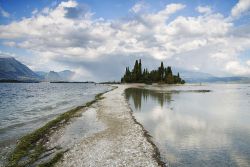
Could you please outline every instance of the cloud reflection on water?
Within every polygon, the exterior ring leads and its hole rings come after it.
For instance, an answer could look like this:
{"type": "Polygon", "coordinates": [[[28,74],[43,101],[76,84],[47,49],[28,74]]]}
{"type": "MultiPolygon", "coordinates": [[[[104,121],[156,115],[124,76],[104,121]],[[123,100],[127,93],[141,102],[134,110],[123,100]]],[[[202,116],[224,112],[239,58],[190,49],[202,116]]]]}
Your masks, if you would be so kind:
{"type": "Polygon", "coordinates": [[[250,147],[249,149],[250,140],[244,140],[244,138],[250,139],[250,134],[244,132],[249,132],[249,126],[247,126],[244,116],[246,109],[245,105],[248,104],[240,92],[234,92],[235,88],[228,87],[223,91],[218,91],[213,87],[216,92],[208,93],[202,93],[190,91],[183,91],[155,90],[135,88],[127,89],[126,96],[134,112],[136,118],[150,133],[161,151],[162,156],[164,160],[169,162],[173,166],[211,166],[211,164],[218,166],[247,166],[250,162],[247,158],[250,153],[250,147]],[[240,135],[237,139],[233,135],[240,135]]]}

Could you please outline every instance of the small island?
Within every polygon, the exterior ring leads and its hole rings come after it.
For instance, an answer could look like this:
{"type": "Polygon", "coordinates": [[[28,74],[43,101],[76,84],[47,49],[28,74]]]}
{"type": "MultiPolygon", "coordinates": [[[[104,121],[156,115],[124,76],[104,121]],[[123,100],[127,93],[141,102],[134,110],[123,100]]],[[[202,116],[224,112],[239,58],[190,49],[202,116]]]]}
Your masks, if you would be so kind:
{"type": "Polygon", "coordinates": [[[180,77],[179,72],[177,75],[173,75],[171,67],[169,65],[166,69],[164,66],[163,62],[161,62],[160,68],[159,66],[157,70],[154,70],[150,71],[146,68],[142,70],[142,66],[141,59],[138,61],[137,59],[135,62],[134,67],[131,72],[128,66],[126,69],[124,76],[121,78],[121,82],[124,83],[145,83],[149,84],[156,83],[177,84],[183,84],[186,82],[180,77]]]}

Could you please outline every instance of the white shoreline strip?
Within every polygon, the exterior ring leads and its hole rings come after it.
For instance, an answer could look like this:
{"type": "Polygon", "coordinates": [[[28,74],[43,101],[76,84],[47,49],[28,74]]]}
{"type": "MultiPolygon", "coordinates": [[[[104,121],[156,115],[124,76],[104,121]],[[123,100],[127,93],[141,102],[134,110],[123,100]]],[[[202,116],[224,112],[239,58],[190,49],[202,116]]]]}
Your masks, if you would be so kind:
{"type": "Polygon", "coordinates": [[[119,85],[118,88],[103,95],[104,99],[100,100],[91,107],[97,108],[97,119],[105,124],[108,127],[106,129],[100,132],[96,133],[89,137],[83,139],[78,143],[73,146],[69,151],[65,153],[63,159],[56,164],[56,166],[61,167],[78,167],[93,166],[97,167],[124,166],[145,166],[150,167],[161,166],[155,157],[155,146],[149,141],[145,135],[145,132],[142,126],[135,121],[131,113],[131,110],[124,96],[124,90],[129,86],[125,85],[119,85]]]}

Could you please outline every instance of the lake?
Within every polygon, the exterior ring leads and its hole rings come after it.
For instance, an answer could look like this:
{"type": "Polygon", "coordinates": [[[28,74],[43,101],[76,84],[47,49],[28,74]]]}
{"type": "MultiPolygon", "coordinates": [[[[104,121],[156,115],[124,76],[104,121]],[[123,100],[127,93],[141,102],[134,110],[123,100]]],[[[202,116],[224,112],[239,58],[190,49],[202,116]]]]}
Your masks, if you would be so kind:
{"type": "Polygon", "coordinates": [[[250,84],[221,84],[191,85],[187,85],[177,86],[165,86],[163,85],[145,86],[137,88],[130,88],[124,91],[134,115],[138,122],[140,122],[149,133],[160,151],[162,160],[170,166],[201,167],[199,166],[211,167],[238,166],[243,167],[250,166],[250,84]]]}
{"type": "Polygon", "coordinates": [[[8,153],[12,150],[15,145],[17,140],[22,136],[40,127],[50,120],[54,118],[61,113],[65,112],[77,106],[85,104],[85,103],[94,99],[96,94],[112,89],[110,86],[97,84],[87,83],[18,83],[0,83],[0,166],[2,166],[4,161],[5,161],[8,153]]]}

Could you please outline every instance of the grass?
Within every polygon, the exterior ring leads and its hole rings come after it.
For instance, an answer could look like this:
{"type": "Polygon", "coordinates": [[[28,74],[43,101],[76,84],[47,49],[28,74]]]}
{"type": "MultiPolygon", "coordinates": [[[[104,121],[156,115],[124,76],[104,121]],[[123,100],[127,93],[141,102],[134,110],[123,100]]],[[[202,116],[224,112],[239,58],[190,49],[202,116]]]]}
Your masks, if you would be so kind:
{"type": "Polygon", "coordinates": [[[72,118],[76,112],[85,107],[86,106],[80,106],[62,114],[55,119],[49,122],[42,127],[29,134],[26,135],[21,138],[16,147],[12,153],[9,158],[9,161],[7,166],[11,167],[20,166],[26,166],[31,164],[36,161],[39,156],[44,152],[47,150],[44,146],[44,145],[47,140],[48,136],[51,132],[52,127],[53,128],[57,128],[61,126],[72,118]],[[23,158],[27,159],[26,162],[19,164],[19,163],[23,158]]]}
{"type": "Polygon", "coordinates": [[[55,165],[62,157],[64,152],[60,152],[58,153],[48,162],[38,165],[38,167],[51,167],[55,165]]]}
{"type": "MultiPolygon", "coordinates": [[[[103,99],[102,95],[107,92],[96,94],[95,99],[89,102],[82,106],[79,106],[60,115],[46,124],[42,127],[29,134],[26,135],[21,138],[16,147],[9,157],[7,164],[7,167],[20,167],[29,166],[38,160],[41,155],[47,151],[45,144],[48,140],[49,134],[50,136],[53,132],[52,128],[53,129],[61,127],[67,123],[71,118],[75,116],[77,112],[86,107],[90,106],[99,100],[103,99]]],[[[56,162],[62,157],[63,153],[62,152],[57,154],[48,162],[40,165],[42,167],[51,166],[56,162]]],[[[112,90],[116,88],[114,86],[112,90]]]]}

